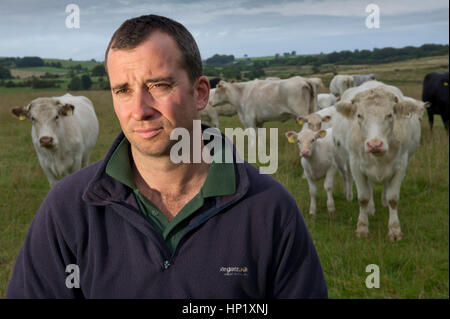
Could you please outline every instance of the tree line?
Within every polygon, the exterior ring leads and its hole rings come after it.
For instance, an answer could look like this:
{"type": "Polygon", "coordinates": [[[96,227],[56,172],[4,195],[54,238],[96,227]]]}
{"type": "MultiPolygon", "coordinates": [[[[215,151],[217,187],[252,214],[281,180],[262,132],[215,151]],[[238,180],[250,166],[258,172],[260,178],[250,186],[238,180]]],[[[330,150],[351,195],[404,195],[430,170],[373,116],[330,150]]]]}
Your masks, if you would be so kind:
{"type": "MultiPolygon", "coordinates": [[[[402,61],[409,59],[442,55],[449,54],[449,45],[431,44],[425,44],[419,47],[409,46],[401,48],[386,47],[384,48],[375,48],[372,50],[345,50],[337,52],[335,51],[327,54],[323,53],[312,55],[296,55],[295,51],[281,55],[278,53],[272,57],[265,59],[258,59],[258,62],[263,62],[264,66],[279,65],[314,65],[319,66],[325,64],[338,64],[342,65],[359,64],[377,64],[402,61]]],[[[256,62],[250,59],[240,60],[236,60],[233,55],[223,55],[215,54],[214,56],[204,61],[204,65],[215,67],[248,64],[256,62]]]]}

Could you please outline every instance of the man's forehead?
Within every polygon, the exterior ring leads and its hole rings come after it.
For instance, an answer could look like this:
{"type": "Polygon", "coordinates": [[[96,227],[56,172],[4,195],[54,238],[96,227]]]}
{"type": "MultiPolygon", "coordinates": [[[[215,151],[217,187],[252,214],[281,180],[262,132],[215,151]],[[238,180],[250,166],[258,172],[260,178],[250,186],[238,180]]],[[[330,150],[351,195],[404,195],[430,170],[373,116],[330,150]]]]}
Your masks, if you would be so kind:
{"type": "Polygon", "coordinates": [[[107,62],[107,66],[109,70],[112,60],[114,64],[118,63],[131,63],[137,59],[150,62],[152,57],[159,57],[160,61],[176,62],[177,61],[181,63],[182,55],[174,39],[168,34],[157,30],[150,34],[144,41],[134,48],[111,48],[108,53],[107,62]]]}

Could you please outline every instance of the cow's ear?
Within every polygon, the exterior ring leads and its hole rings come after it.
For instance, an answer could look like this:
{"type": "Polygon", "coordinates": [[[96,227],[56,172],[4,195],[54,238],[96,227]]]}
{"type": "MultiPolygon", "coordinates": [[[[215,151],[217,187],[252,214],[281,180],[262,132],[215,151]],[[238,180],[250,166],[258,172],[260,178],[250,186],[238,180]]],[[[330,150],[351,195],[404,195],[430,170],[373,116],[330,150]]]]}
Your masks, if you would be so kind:
{"type": "Polygon", "coordinates": [[[318,138],[322,138],[326,136],[327,132],[324,130],[320,130],[320,131],[316,133],[315,137],[318,138]]]}
{"type": "Polygon", "coordinates": [[[423,106],[424,108],[428,108],[431,107],[431,102],[424,102],[423,106]]]}
{"type": "Polygon", "coordinates": [[[329,122],[331,120],[331,116],[330,115],[326,115],[328,116],[322,117],[322,122],[329,122]]]}
{"type": "Polygon", "coordinates": [[[416,113],[417,115],[421,116],[423,112],[423,109],[419,107],[415,104],[408,101],[398,101],[394,106],[394,114],[401,117],[410,117],[412,113],[416,113]]]}
{"type": "Polygon", "coordinates": [[[64,116],[68,116],[73,115],[74,107],[72,104],[68,104],[68,103],[61,106],[58,112],[59,115],[64,116]]]}
{"type": "Polygon", "coordinates": [[[287,138],[289,143],[294,144],[296,142],[297,138],[297,133],[293,131],[289,131],[285,133],[285,135],[287,138]]]}
{"type": "Polygon", "coordinates": [[[356,105],[352,103],[342,102],[342,101],[336,104],[336,111],[340,113],[344,116],[349,118],[353,118],[356,112],[356,105]]]}
{"type": "Polygon", "coordinates": [[[305,117],[299,116],[296,118],[297,123],[301,126],[306,123],[307,123],[307,119],[305,117]]]}
{"type": "Polygon", "coordinates": [[[11,109],[11,113],[18,118],[20,119],[18,120],[26,120],[28,117],[28,113],[25,109],[24,107],[15,107],[11,109]]]}

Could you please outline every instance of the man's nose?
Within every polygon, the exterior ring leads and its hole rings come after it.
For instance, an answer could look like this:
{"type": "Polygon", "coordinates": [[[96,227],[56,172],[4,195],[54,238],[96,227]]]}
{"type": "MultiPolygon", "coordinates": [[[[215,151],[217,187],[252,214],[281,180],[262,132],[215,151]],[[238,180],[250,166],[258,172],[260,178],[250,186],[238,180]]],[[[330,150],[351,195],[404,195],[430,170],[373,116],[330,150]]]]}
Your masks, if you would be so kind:
{"type": "Polygon", "coordinates": [[[147,91],[143,90],[137,94],[134,104],[132,112],[132,115],[133,119],[138,120],[144,120],[153,116],[156,112],[155,108],[154,107],[156,101],[155,100],[147,91]]]}

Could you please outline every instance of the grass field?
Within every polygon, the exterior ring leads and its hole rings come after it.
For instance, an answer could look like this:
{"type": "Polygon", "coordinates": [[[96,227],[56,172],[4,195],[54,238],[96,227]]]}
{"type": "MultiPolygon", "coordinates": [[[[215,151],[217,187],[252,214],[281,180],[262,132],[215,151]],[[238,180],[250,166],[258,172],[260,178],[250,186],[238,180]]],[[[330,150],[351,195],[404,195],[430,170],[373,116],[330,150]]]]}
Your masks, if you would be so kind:
{"type": "MultiPolygon", "coordinates": [[[[307,182],[303,179],[297,147],[288,143],[283,132],[300,129],[294,121],[266,123],[265,127],[277,127],[279,132],[279,155],[278,170],[273,176],[293,194],[308,226],[321,260],[328,286],[330,298],[449,298],[449,139],[444,130],[440,118],[435,120],[435,130],[431,136],[426,117],[422,123],[422,138],[421,145],[409,165],[402,187],[399,205],[399,216],[404,236],[402,241],[393,243],[387,237],[388,209],[380,207],[381,188],[376,186],[374,197],[377,210],[375,216],[370,217],[370,236],[366,239],[357,239],[354,233],[358,214],[358,204],[356,200],[349,203],[344,198],[341,179],[336,177],[334,194],[337,213],[334,217],[327,216],[326,195],[321,182],[317,200],[317,216],[308,216],[309,198],[307,182]],[[368,264],[377,264],[380,269],[380,289],[366,289],[365,281],[368,274],[365,270],[368,264]]],[[[19,121],[9,114],[11,106],[24,104],[36,97],[60,95],[62,91],[50,92],[17,92],[0,93],[0,136],[1,140],[0,161],[0,297],[4,297],[9,277],[29,224],[49,189],[46,178],[41,169],[31,142],[30,132],[31,124],[26,121],[19,121]]],[[[378,66],[341,67],[339,72],[359,73],[368,72],[376,73],[379,79],[398,86],[407,95],[417,98],[421,96],[421,83],[424,75],[431,70],[448,70],[448,56],[430,62],[418,60],[378,66]]],[[[93,101],[100,124],[100,136],[91,157],[92,162],[100,160],[105,154],[110,144],[121,128],[114,114],[109,91],[77,91],[73,95],[85,95],[93,101]]],[[[241,126],[238,117],[220,117],[220,128],[241,126]]],[[[328,74],[316,74],[327,80],[328,74]]],[[[284,72],[296,72],[291,69],[284,72]]]]}

